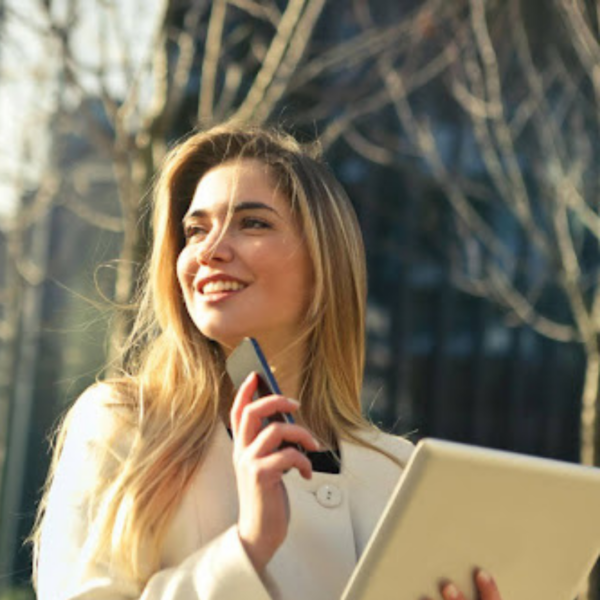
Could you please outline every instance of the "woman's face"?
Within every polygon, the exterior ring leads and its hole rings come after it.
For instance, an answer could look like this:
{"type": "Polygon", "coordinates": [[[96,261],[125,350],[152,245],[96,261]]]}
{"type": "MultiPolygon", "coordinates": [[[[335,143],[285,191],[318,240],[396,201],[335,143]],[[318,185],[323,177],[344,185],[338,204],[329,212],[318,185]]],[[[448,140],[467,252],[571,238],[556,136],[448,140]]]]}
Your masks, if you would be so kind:
{"type": "Polygon", "coordinates": [[[219,343],[227,351],[232,349],[246,336],[255,337],[264,345],[273,349],[284,348],[297,338],[312,292],[312,267],[306,246],[287,199],[275,187],[272,175],[264,164],[255,159],[245,159],[212,168],[199,182],[183,223],[186,244],[178,258],[177,273],[187,309],[193,321],[203,334],[219,343]],[[228,223],[228,214],[231,209],[232,214],[228,223]]]}

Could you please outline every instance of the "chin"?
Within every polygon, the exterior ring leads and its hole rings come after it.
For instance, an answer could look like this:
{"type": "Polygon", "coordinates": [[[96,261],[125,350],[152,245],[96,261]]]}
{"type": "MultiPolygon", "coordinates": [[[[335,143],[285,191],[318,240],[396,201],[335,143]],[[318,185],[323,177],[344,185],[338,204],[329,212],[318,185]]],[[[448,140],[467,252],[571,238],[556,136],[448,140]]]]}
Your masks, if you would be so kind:
{"type": "Polygon", "coordinates": [[[225,331],[221,328],[209,327],[199,327],[198,327],[202,334],[211,340],[219,344],[227,353],[237,347],[247,335],[243,333],[227,331],[225,331]]]}

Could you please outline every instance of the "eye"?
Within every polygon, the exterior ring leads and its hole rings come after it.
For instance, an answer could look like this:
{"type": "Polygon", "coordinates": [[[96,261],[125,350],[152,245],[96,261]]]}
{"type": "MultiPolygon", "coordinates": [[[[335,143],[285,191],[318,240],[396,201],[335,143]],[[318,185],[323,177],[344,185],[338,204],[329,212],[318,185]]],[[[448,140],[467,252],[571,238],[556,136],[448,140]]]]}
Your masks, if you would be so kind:
{"type": "Polygon", "coordinates": [[[197,225],[185,225],[184,228],[184,235],[186,242],[188,242],[196,238],[200,238],[206,235],[206,230],[204,227],[197,225]]]}
{"type": "Polygon", "coordinates": [[[241,227],[244,229],[270,229],[271,227],[270,223],[262,219],[255,217],[244,217],[241,221],[241,227]]]}

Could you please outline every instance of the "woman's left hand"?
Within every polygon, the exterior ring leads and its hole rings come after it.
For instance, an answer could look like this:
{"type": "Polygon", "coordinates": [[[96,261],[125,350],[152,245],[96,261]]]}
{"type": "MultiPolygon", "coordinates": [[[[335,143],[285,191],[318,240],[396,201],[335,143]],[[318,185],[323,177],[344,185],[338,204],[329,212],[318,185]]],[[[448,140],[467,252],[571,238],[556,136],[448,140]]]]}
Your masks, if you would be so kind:
{"type": "MultiPolygon", "coordinates": [[[[480,569],[474,574],[475,583],[479,593],[478,598],[473,600],[502,600],[500,593],[496,584],[492,577],[484,571],[480,569]]],[[[441,587],[440,591],[444,600],[468,600],[464,594],[458,589],[456,585],[451,582],[445,582],[441,587]]],[[[429,598],[424,598],[421,600],[433,600],[429,598]]]]}

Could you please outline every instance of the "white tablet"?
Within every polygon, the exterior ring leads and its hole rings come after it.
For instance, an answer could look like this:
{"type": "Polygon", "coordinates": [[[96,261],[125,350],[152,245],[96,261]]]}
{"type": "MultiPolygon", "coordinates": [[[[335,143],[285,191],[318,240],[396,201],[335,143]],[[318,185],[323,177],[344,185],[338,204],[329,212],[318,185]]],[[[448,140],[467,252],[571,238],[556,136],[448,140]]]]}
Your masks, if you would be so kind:
{"type": "Polygon", "coordinates": [[[475,566],[482,567],[495,577],[504,600],[574,600],[600,553],[600,469],[426,438],[419,443],[342,596],[343,600],[418,600],[424,596],[439,598],[438,583],[445,578],[453,580],[471,600],[477,597],[472,577],[475,566]]]}

